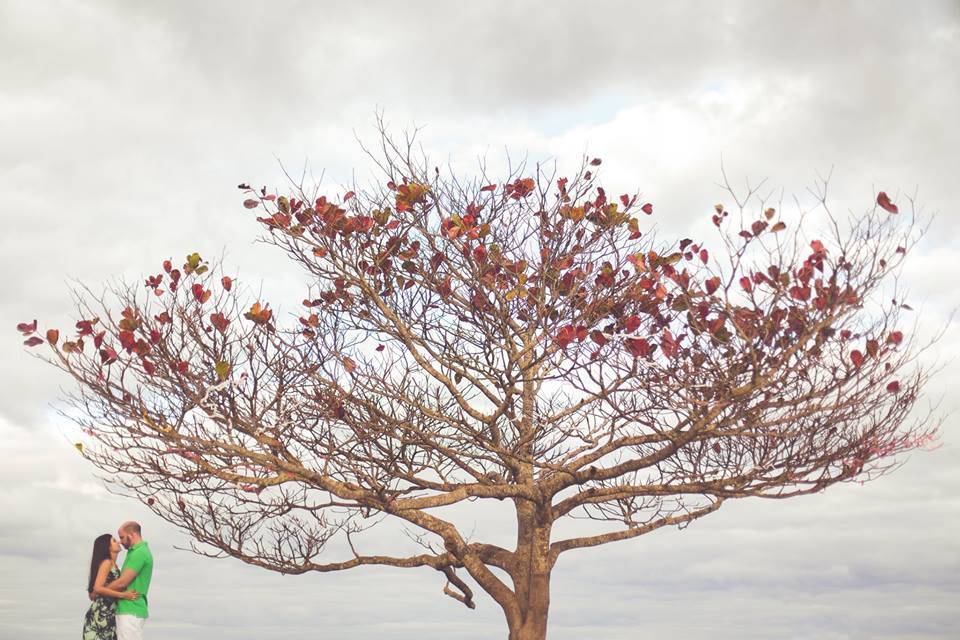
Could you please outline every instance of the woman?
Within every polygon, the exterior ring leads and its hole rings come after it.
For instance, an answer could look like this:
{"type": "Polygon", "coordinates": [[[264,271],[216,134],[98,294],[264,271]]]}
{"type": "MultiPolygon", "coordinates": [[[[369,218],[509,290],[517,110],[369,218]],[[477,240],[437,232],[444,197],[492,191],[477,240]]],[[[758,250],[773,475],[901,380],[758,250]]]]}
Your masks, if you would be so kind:
{"type": "Polygon", "coordinates": [[[94,540],[88,583],[88,595],[93,601],[86,614],[83,630],[83,640],[117,640],[115,611],[117,598],[133,600],[139,595],[134,591],[118,591],[105,588],[109,583],[119,577],[120,572],[116,564],[116,559],[121,547],[118,541],[109,534],[103,534],[94,540]]]}

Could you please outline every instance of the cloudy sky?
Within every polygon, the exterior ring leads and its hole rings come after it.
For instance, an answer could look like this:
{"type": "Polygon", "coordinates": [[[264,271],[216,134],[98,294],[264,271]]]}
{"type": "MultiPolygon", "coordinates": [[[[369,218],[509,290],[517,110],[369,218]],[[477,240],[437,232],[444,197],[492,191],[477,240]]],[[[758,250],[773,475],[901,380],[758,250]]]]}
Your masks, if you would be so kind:
{"type": "MultiPolygon", "coordinates": [[[[904,273],[923,337],[947,327],[936,353],[943,368],[929,387],[929,399],[948,415],[938,451],[913,454],[899,472],[873,483],[832,488],[827,494],[798,500],[732,504],[681,532],[666,529],[633,541],[565,556],[554,571],[551,638],[954,638],[960,620],[960,404],[952,385],[960,376],[960,334],[948,314],[958,306],[960,137],[960,4],[953,2],[270,2],[75,2],[0,0],[0,265],[0,326],[10,330],[0,345],[0,638],[51,640],[78,635],[87,603],[83,589],[91,539],[128,518],[140,519],[157,557],[150,640],[326,638],[504,638],[500,611],[485,597],[472,613],[440,593],[442,581],[430,570],[377,569],[290,578],[177,550],[187,540],[136,503],[111,496],[71,445],[76,435],[54,413],[63,378],[22,350],[13,327],[38,317],[42,326],[63,326],[70,315],[69,283],[75,279],[97,287],[114,278],[137,279],[169,256],[222,254],[239,274],[295,301],[301,290],[296,271],[254,239],[259,229],[238,207],[236,183],[283,184],[279,160],[298,173],[305,165],[335,188],[368,170],[354,136],[371,139],[377,109],[398,129],[422,125],[422,141],[433,157],[467,166],[479,156],[511,154],[573,165],[584,152],[603,157],[606,183],[641,190],[654,204],[665,228],[689,235],[706,231],[722,164],[733,181],[760,180],[801,198],[818,174],[832,173],[831,202],[839,211],[865,210],[878,190],[913,195],[935,222],[904,273]]],[[[493,514],[479,514],[476,531],[501,536],[507,523],[493,514]]]]}

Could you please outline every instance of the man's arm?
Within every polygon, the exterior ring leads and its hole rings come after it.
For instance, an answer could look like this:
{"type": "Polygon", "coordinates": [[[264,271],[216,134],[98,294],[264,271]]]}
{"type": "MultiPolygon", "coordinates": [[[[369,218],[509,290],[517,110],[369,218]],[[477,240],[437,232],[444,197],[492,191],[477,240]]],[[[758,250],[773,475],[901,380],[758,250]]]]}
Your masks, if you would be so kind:
{"type": "Polygon", "coordinates": [[[122,572],[119,578],[118,578],[107,585],[107,589],[119,591],[124,591],[137,576],[137,572],[129,568],[125,568],[122,572]]]}

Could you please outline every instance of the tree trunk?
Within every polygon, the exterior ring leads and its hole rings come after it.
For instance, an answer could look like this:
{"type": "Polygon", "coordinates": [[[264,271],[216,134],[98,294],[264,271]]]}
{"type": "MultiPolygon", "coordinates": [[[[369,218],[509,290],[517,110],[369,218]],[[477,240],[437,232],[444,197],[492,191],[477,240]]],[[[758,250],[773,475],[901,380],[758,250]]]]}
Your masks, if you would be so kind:
{"type": "Polygon", "coordinates": [[[538,509],[528,502],[517,501],[518,529],[518,544],[514,564],[510,573],[513,580],[518,609],[514,615],[508,616],[509,640],[546,640],[549,608],[551,567],[549,555],[551,524],[548,512],[542,508],[538,509]]]}
{"type": "Polygon", "coordinates": [[[545,640],[547,636],[547,626],[549,607],[549,590],[550,572],[530,576],[529,584],[529,594],[520,607],[520,615],[514,620],[508,620],[509,632],[509,640],[545,640]]]}

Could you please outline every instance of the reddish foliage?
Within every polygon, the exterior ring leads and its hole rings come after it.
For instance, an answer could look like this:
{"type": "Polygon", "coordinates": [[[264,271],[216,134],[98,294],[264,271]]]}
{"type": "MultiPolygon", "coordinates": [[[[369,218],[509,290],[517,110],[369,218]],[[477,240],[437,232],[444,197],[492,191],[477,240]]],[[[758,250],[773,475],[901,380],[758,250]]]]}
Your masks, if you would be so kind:
{"type": "Polygon", "coordinates": [[[891,202],[890,197],[884,192],[882,191],[878,193],[877,200],[877,204],[888,212],[896,214],[899,211],[897,206],[891,202]]]}
{"type": "Polygon", "coordinates": [[[531,178],[523,178],[521,179],[517,179],[515,182],[505,185],[505,192],[508,197],[515,200],[519,200],[527,196],[532,193],[536,185],[535,181],[531,178]]]}
{"type": "Polygon", "coordinates": [[[230,321],[220,312],[210,314],[209,318],[211,323],[221,334],[225,334],[230,321]]]}
{"type": "Polygon", "coordinates": [[[651,346],[647,340],[643,338],[627,338],[624,342],[626,350],[634,357],[649,357],[652,352],[651,346]]]}
{"type": "Polygon", "coordinates": [[[25,336],[29,335],[36,331],[37,327],[37,321],[36,319],[31,323],[19,323],[17,326],[17,330],[21,332],[25,336]]]}
{"type": "Polygon", "coordinates": [[[252,321],[257,324],[262,325],[266,325],[271,320],[272,312],[268,307],[268,305],[263,305],[259,302],[257,302],[252,305],[250,310],[244,313],[245,318],[252,321]]]}

